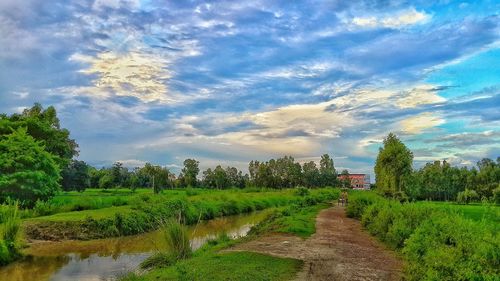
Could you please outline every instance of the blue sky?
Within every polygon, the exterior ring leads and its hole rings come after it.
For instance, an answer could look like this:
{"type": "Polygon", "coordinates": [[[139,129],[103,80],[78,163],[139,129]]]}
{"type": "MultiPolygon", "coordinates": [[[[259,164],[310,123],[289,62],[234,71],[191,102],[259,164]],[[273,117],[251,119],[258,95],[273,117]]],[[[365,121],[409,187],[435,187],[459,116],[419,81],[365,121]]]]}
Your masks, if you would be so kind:
{"type": "Polygon", "coordinates": [[[160,1],[121,0],[69,1],[1,0],[0,7],[0,112],[18,112],[36,102],[57,107],[63,127],[69,128],[80,146],[80,159],[98,166],[120,161],[131,167],[151,161],[177,170],[185,158],[197,158],[203,168],[219,164],[232,165],[246,170],[248,161],[290,155],[301,161],[317,160],[323,152],[333,155],[337,168],[373,174],[373,163],[382,139],[391,131],[397,133],[414,152],[417,166],[428,161],[445,159],[457,165],[469,165],[484,157],[496,158],[500,153],[500,1],[160,1]]]}

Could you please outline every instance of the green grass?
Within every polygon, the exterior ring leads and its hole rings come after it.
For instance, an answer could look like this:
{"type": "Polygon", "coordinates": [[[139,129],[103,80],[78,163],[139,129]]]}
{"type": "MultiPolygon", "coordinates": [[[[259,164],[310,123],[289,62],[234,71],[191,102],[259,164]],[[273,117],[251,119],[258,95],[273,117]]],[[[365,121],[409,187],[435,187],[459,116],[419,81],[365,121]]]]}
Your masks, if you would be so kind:
{"type": "Polygon", "coordinates": [[[279,209],[275,212],[257,226],[252,229],[252,234],[259,234],[272,232],[293,234],[306,239],[316,232],[316,217],[321,210],[330,206],[324,203],[319,203],[321,204],[310,206],[291,206],[279,209]]]}
{"type": "MultiPolygon", "coordinates": [[[[167,190],[157,195],[143,193],[136,195],[124,192],[125,196],[132,196],[132,199],[127,199],[127,205],[110,207],[80,211],[65,212],[28,219],[25,227],[28,237],[35,239],[47,240],[62,239],[91,239],[143,233],[158,228],[159,222],[167,220],[173,217],[182,217],[184,223],[193,224],[201,220],[208,220],[218,217],[251,212],[274,207],[280,207],[298,204],[304,207],[334,200],[338,197],[338,190],[330,188],[312,190],[308,196],[297,195],[294,189],[273,191],[263,190],[250,191],[233,189],[228,191],[197,189],[167,190]]],[[[307,236],[311,227],[299,222],[295,225],[290,225],[287,231],[296,233],[302,236],[307,236]]],[[[92,190],[87,193],[80,194],[84,197],[95,196],[101,191],[92,190]]],[[[72,195],[63,195],[78,197],[77,193],[72,195]]]]}
{"type": "Polygon", "coordinates": [[[270,280],[291,280],[302,267],[302,262],[298,260],[278,258],[256,253],[242,252],[236,252],[232,253],[212,253],[180,262],[173,266],[162,269],[155,270],[145,275],[131,280],[211,280],[215,281],[236,280],[247,281],[270,280]]]}
{"type": "Polygon", "coordinates": [[[209,280],[220,281],[225,280],[246,280],[250,281],[269,280],[292,280],[302,268],[303,262],[295,259],[274,257],[262,254],[246,252],[219,252],[222,250],[241,241],[230,240],[227,236],[222,236],[217,239],[210,241],[194,253],[192,257],[186,260],[170,261],[164,264],[160,263],[154,268],[139,276],[135,273],[131,273],[119,279],[120,281],[155,280],[194,280],[209,280]]]}
{"type": "Polygon", "coordinates": [[[84,220],[88,217],[92,217],[94,219],[100,219],[114,217],[118,213],[124,214],[132,212],[131,206],[120,206],[116,207],[111,207],[99,209],[79,211],[60,213],[54,215],[32,218],[27,221],[48,221],[52,222],[73,221],[80,221],[84,220]]]}
{"type": "Polygon", "coordinates": [[[500,206],[479,204],[479,203],[465,205],[452,202],[418,202],[418,204],[426,204],[437,207],[445,211],[458,213],[466,218],[471,219],[475,221],[480,221],[484,219],[495,222],[500,224],[500,206]]]}

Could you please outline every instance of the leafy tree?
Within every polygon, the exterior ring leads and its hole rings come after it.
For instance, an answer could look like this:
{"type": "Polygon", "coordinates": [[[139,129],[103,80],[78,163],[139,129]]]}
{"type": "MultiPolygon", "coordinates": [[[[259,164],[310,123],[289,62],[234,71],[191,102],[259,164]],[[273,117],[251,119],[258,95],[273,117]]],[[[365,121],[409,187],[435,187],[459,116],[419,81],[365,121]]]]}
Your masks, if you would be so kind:
{"type": "Polygon", "coordinates": [[[465,204],[469,204],[471,202],[477,201],[479,200],[479,196],[477,192],[473,190],[472,190],[467,189],[463,191],[458,193],[457,198],[457,202],[465,204]]]}
{"type": "Polygon", "coordinates": [[[91,178],[89,171],[89,166],[83,161],[71,160],[70,164],[63,170],[62,175],[62,184],[63,190],[67,191],[72,190],[83,191],[90,186],[90,182],[91,178]]]}
{"type": "Polygon", "coordinates": [[[66,129],[60,127],[60,123],[55,108],[51,106],[45,109],[38,103],[35,103],[33,107],[26,109],[20,114],[14,114],[10,116],[0,115],[0,136],[12,133],[12,130],[19,128],[27,128],[27,133],[36,140],[41,141],[45,150],[55,156],[55,160],[62,170],[69,165],[72,158],[78,155],[78,146],[76,142],[70,138],[70,132],[66,129]]]}
{"type": "Polygon", "coordinates": [[[153,165],[149,163],[146,163],[142,170],[146,174],[150,177],[150,182],[155,193],[159,193],[163,189],[173,187],[173,180],[172,175],[168,169],[157,165],[153,165]]]}
{"type": "Polygon", "coordinates": [[[412,173],[412,169],[413,153],[399,140],[395,134],[391,133],[383,140],[383,146],[379,151],[376,161],[375,168],[375,172],[377,189],[387,196],[395,196],[397,192],[405,192],[405,182],[412,173]]]}
{"type": "Polygon", "coordinates": [[[304,185],[310,188],[313,187],[318,187],[321,183],[321,179],[319,170],[316,165],[317,164],[313,161],[309,161],[311,162],[304,163],[302,167],[303,173],[302,171],[303,178],[304,185]]]}
{"type": "Polygon", "coordinates": [[[183,173],[185,183],[187,186],[194,187],[197,185],[197,177],[200,171],[199,166],[199,162],[194,159],[187,159],[183,161],[184,167],[182,170],[182,175],[183,173]]]}
{"type": "Polygon", "coordinates": [[[325,154],[321,156],[319,173],[320,171],[320,181],[322,186],[335,186],[337,183],[337,173],[335,169],[333,159],[327,154],[325,154]]]}
{"type": "Polygon", "coordinates": [[[112,175],[108,172],[106,172],[100,177],[99,182],[99,188],[106,189],[108,189],[114,187],[114,179],[112,175]]]}
{"type": "Polygon", "coordinates": [[[46,200],[54,196],[59,189],[60,170],[56,162],[56,157],[46,151],[43,145],[28,134],[26,129],[21,128],[16,130],[11,134],[0,137],[0,201],[4,202],[8,198],[20,200],[24,206],[32,207],[37,200],[46,200]]]}

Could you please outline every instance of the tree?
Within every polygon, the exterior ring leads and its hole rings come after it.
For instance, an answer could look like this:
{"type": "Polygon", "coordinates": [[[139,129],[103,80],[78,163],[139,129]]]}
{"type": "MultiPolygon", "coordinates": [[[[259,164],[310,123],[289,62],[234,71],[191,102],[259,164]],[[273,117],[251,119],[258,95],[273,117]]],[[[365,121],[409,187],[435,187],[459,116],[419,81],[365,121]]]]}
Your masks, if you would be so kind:
{"type": "Polygon", "coordinates": [[[71,160],[70,164],[63,170],[62,175],[62,188],[67,191],[72,190],[83,191],[90,186],[91,177],[89,173],[89,166],[83,161],[71,160]]]}
{"type": "Polygon", "coordinates": [[[302,167],[303,173],[302,171],[303,178],[303,182],[306,186],[310,188],[313,187],[318,187],[321,183],[320,173],[314,161],[309,161],[311,162],[304,163],[302,167]]]}
{"type": "Polygon", "coordinates": [[[337,183],[337,173],[335,169],[333,159],[327,154],[325,154],[321,156],[319,173],[320,171],[320,181],[322,186],[335,186],[337,183]]]}
{"type": "Polygon", "coordinates": [[[383,147],[379,149],[379,153],[376,160],[375,168],[376,184],[378,190],[387,196],[395,197],[397,192],[404,192],[405,188],[405,181],[412,172],[413,153],[399,140],[395,134],[391,133],[383,140],[383,147]]]}
{"type": "Polygon", "coordinates": [[[150,177],[150,182],[154,192],[159,193],[162,189],[172,187],[172,179],[170,171],[166,168],[157,165],[153,165],[149,163],[146,163],[144,167],[143,166],[142,171],[150,177]]]}
{"type": "Polygon", "coordinates": [[[72,158],[78,155],[78,145],[74,140],[70,138],[70,132],[66,129],[60,127],[60,123],[55,108],[51,106],[45,109],[38,103],[35,103],[33,107],[26,109],[20,114],[14,114],[10,116],[4,115],[0,116],[0,136],[12,133],[12,130],[19,128],[26,128],[28,134],[43,145],[45,150],[55,156],[55,160],[61,169],[65,168],[69,165],[72,158]]]}
{"type": "Polygon", "coordinates": [[[199,166],[199,162],[194,159],[187,159],[183,161],[184,167],[182,170],[182,173],[184,177],[185,184],[190,187],[195,187],[197,184],[197,177],[200,171],[199,166]]]}
{"type": "Polygon", "coordinates": [[[46,151],[43,145],[28,134],[26,129],[20,128],[8,135],[0,136],[0,201],[3,202],[8,198],[19,200],[23,206],[32,207],[37,200],[46,200],[54,196],[59,189],[60,170],[56,162],[56,157],[46,151]]]}
{"type": "Polygon", "coordinates": [[[341,179],[340,183],[342,188],[351,188],[351,181],[350,179],[348,170],[344,169],[341,173],[341,179]]]}

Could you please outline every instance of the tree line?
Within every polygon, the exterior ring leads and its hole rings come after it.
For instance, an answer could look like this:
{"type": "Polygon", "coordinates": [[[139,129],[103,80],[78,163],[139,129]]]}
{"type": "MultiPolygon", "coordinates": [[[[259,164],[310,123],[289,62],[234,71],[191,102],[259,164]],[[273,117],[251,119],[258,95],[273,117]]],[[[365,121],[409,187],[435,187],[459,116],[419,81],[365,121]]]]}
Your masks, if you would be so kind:
{"type": "Polygon", "coordinates": [[[429,200],[444,201],[455,200],[466,203],[473,201],[486,200],[500,203],[500,157],[495,160],[487,158],[478,161],[476,167],[454,167],[444,160],[431,162],[418,169],[413,169],[413,153],[399,140],[395,134],[390,133],[385,139],[377,157],[375,166],[376,186],[381,193],[389,197],[394,197],[403,200],[429,200]]]}
{"type": "Polygon", "coordinates": [[[265,162],[253,161],[249,163],[249,174],[243,172],[234,167],[223,167],[219,165],[214,168],[209,168],[201,172],[198,161],[194,159],[186,159],[180,174],[176,175],[167,168],[149,163],[141,167],[130,169],[119,162],[114,163],[111,167],[95,168],[82,161],[76,159],[79,153],[76,141],[70,137],[70,131],[61,127],[55,108],[51,106],[46,108],[37,103],[32,107],[11,115],[0,114],[0,204],[10,199],[19,200],[24,207],[33,206],[37,200],[48,200],[60,190],[71,190],[82,191],[88,188],[104,188],[125,187],[133,189],[140,188],[151,188],[157,193],[163,189],[173,188],[198,187],[218,189],[254,187],[279,188],[287,188],[303,185],[308,187],[333,186],[337,184],[337,175],[332,158],[326,154],[321,157],[319,167],[312,161],[302,165],[290,156],[270,160],[265,162]]]}
{"type": "Polygon", "coordinates": [[[286,156],[264,162],[253,160],[249,163],[249,174],[243,172],[235,167],[222,167],[221,165],[201,171],[199,166],[200,162],[195,159],[186,159],[183,163],[183,168],[177,176],[167,168],[147,163],[142,167],[129,169],[119,162],[114,163],[111,167],[105,167],[98,169],[88,165],[84,161],[72,160],[68,168],[63,172],[62,181],[62,189],[68,191],[73,190],[82,191],[87,188],[96,187],[105,189],[117,187],[124,187],[133,189],[140,188],[151,188],[156,192],[166,189],[175,188],[198,188],[221,189],[255,187],[263,187],[277,189],[304,186],[311,188],[337,185],[337,173],[334,166],[333,160],[327,153],[321,156],[319,168],[313,160],[302,165],[290,156],[286,156]]]}

